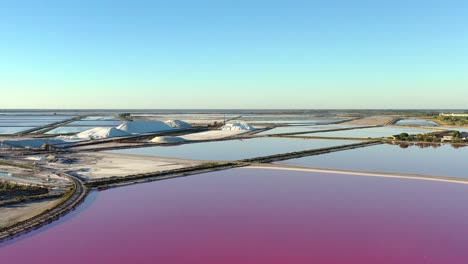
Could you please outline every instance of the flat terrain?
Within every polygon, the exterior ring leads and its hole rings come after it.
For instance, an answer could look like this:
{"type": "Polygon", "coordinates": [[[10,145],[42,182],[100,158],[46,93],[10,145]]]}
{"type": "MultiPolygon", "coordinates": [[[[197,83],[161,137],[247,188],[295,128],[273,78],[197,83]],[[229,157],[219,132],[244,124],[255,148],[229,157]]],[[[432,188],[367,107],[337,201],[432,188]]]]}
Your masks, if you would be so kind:
{"type": "Polygon", "coordinates": [[[11,166],[0,165],[0,172],[5,173],[11,173],[13,177],[8,177],[0,178],[1,179],[27,184],[31,183],[32,184],[39,184],[47,186],[49,185],[54,186],[58,185],[61,186],[64,184],[68,184],[67,180],[52,173],[41,171],[28,169],[19,167],[11,166]],[[48,177],[50,177],[50,181],[48,181],[48,177]]]}
{"type": "Polygon", "coordinates": [[[26,202],[24,203],[0,207],[0,227],[6,227],[21,221],[23,221],[35,216],[52,207],[60,201],[60,198],[56,199],[50,199],[38,201],[26,202]]]}
{"type": "Polygon", "coordinates": [[[347,122],[341,123],[341,125],[357,125],[361,126],[374,125],[385,125],[393,120],[394,120],[395,117],[391,116],[369,116],[371,117],[366,117],[364,118],[351,121],[347,122]]]}
{"type": "MultiPolygon", "coordinates": [[[[383,171],[382,166],[377,166],[380,159],[393,160],[385,157],[385,152],[379,151],[360,157],[375,148],[367,147],[363,150],[353,150],[357,145],[338,147],[339,145],[356,143],[350,137],[362,139],[386,137],[403,132],[410,133],[409,127],[393,125],[394,121],[407,117],[398,113],[361,112],[351,116],[362,118],[340,123],[343,119],[325,115],[320,117],[306,114],[244,115],[249,123],[257,123],[256,128],[274,127],[264,135],[278,131],[301,132],[300,138],[260,137],[252,136],[252,131],[240,130],[225,131],[213,130],[213,126],[207,126],[167,133],[153,133],[117,138],[84,141],[76,146],[55,151],[52,147],[47,150],[22,148],[10,149],[2,140],[27,140],[37,142],[38,149],[45,141],[55,139],[45,135],[36,134],[17,136],[0,136],[0,155],[7,161],[13,161],[17,164],[29,165],[24,168],[0,165],[0,172],[3,172],[2,178],[19,182],[46,185],[52,189],[51,194],[59,193],[74,184],[76,192],[73,197],[67,200],[68,204],[56,206],[60,199],[45,199],[21,203],[0,207],[0,228],[28,219],[47,210],[46,217],[54,216],[54,212],[67,212],[76,206],[86,194],[88,189],[113,187],[145,181],[171,178],[235,167],[257,162],[274,162],[287,159],[304,162],[296,165],[280,164],[264,164],[247,168],[268,169],[365,176],[403,178],[462,183],[467,184],[466,174],[435,173],[435,169],[430,168],[430,174],[422,170],[404,172],[406,164],[410,167],[427,168],[428,153],[415,148],[406,150],[397,156],[403,161],[396,161],[389,171],[383,171]],[[187,144],[162,144],[149,141],[155,136],[173,136],[185,139],[187,144]],[[341,168],[333,162],[344,160],[355,164],[365,163],[360,167],[341,168]],[[308,156],[317,155],[310,159],[322,159],[318,167],[314,162],[308,169],[308,156]],[[318,129],[348,129],[352,130],[330,132],[316,131],[318,129]],[[424,163],[409,162],[411,157],[419,157],[424,163]],[[235,163],[224,163],[225,160],[235,161],[243,159],[252,159],[247,161],[235,163]],[[346,158],[333,158],[339,155],[350,155],[346,158]],[[221,163],[205,164],[208,161],[221,161],[221,163]],[[332,122],[331,126],[317,123],[323,122],[332,122]],[[305,138],[306,136],[321,137],[320,139],[305,138]],[[338,134],[344,133],[346,140],[338,134]],[[324,154],[340,150],[335,154],[324,154]],[[185,168],[190,169],[179,171],[172,171],[185,168]],[[316,150],[322,148],[333,148],[325,150],[316,150]],[[332,135],[333,139],[325,138],[332,135]],[[117,179],[111,177],[123,177],[117,179]]],[[[224,122],[223,114],[149,115],[141,114],[145,120],[157,120],[180,119],[196,125],[204,125],[224,122]]],[[[453,151],[442,148],[437,150],[437,160],[449,165],[458,159],[452,157],[464,157],[460,149],[450,158],[447,153],[453,151]],[[449,157],[447,161],[443,161],[444,157],[449,157]]],[[[427,128],[417,126],[422,130],[413,133],[431,132],[427,128]]],[[[464,171],[457,165],[450,165],[454,171],[464,171]]],[[[359,146],[382,143],[366,141],[359,146]]],[[[227,120],[243,114],[226,115],[227,120]]],[[[218,191],[216,185],[212,190],[218,191]]],[[[32,220],[41,223],[45,221],[32,220]]]]}
{"type": "Polygon", "coordinates": [[[153,145],[158,145],[155,143],[146,142],[136,143],[123,143],[109,142],[105,142],[107,143],[94,144],[79,146],[71,148],[72,150],[77,151],[83,152],[92,150],[96,150],[112,148],[131,147],[137,147],[145,144],[150,146],[153,145]]]}
{"type": "Polygon", "coordinates": [[[88,179],[93,179],[106,178],[116,176],[124,176],[136,174],[171,170],[194,166],[199,164],[202,162],[189,160],[169,158],[152,157],[98,152],[92,152],[88,153],[72,154],[64,155],[62,158],[72,159],[74,161],[70,163],[50,163],[46,164],[47,167],[61,170],[80,177],[88,179]]]}
{"type": "Polygon", "coordinates": [[[226,138],[239,135],[244,134],[251,131],[229,131],[215,130],[211,130],[213,131],[208,131],[204,132],[196,133],[185,135],[180,137],[185,139],[186,140],[194,141],[205,140],[212,140],[226,138]]]}

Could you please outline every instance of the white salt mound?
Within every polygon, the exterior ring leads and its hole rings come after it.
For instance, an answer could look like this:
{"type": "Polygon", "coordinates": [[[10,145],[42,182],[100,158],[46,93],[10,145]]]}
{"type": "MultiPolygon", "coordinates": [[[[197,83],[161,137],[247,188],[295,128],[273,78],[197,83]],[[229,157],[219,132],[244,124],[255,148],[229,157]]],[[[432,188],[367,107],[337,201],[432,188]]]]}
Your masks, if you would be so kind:
{"type": "Polygon", "coordinates": [[[125,122],[116,128],[133,134],[138,134],[164,131],[173,130],[173,128],[161,121],[150,121],[138,120],[136,121],[129,121],[125,122]]]}
{"type": "Polygon", "coordinates": [[[252,131],[257,130],[244,121],[232,121],[230,122],[229,122],[222,127],[221,130],[226,131],[252,131]]]}
{"type": "Polygon", "coordinates": [[[184,121],[180,120],[168,120],[164,122],[169,126],[173,128],[192,128],[192,125],[184,121]]]}
{"type": "Polygon", "coordinates": [[[156,137],[151,140],[151,142],[158,143],[168,144],[171,143],[181,143],[187,141],[183,138],[179,137],[161,136],[162,137],[156,137]]]}
{"type": "Polygon", "coordinates": [[[132,134],[125,131],[123,131],[119,129],[111,127],[95,127],[97,128],[90,129],[77,134],[77,135],[72,138],[73,139],[85,139],[89,140],[94,139],[100,139],[118,137],[128,136],[132,134]]]}

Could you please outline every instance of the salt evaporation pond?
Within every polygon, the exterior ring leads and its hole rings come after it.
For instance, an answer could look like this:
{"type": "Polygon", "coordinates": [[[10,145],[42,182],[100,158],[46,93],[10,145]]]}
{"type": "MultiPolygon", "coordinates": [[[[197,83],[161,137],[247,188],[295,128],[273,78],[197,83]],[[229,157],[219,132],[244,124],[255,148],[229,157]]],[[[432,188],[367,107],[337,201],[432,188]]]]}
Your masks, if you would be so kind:
{"type": "Polygon", "coordinates": [[[0,117],[0,134],[8,134],[15,133],[34,128],[65,120],[72,117],[66,116],[38,116],[30,115],[32,116],[26,115],[27,116],[19,115],[4,115],[0,117]]]}
{"type": "Polygon", "coordinates": [[[9,173],[1,172],[0,173],[0,178],[4,177],[2,178],[9,178],[13,176],[9,173]]]}
{"type": "Polygon", "coordinates": [[[34,121],[38,120],[53,121],[59,121],[69,119],[74,117],[75,116],[71,116],[47,115],[0,115],[0,121],[3,120],[13,120],[34,121]]]}
{"type": "Polygon", "coordinates": [[[257,135],[264,135],[285,134],[290,133],[307,132],[325,130],[332,129],[336,129],[349,128],[353,126],[335,125],[316,125],[314,126],[292,126],[278,127],[256,134],[257,135]]]}
{"type": "Polygon", "coordinates": [[[81,121],[75,121],[71,123],[68,124],[71,126],[118,126],[123,123],[123,121],[117,120],[95,120],[85,121],[79,120],[81,121]]]}
{"type": "Polygon", "coordinates": [[[419,119],[403,119],[398,121],[394,124],[400,125],[404,125],[419,126],[435,126],[439,125],[435,122],[429,120],[419,119]]]}
{"type": "Polygon", "coordinates": [[[468,211],[465,204],[468,199],[468,186],[462,184],[417,180],[273,170],[237,169],[131,186],[92,193],[77,210],[56,223],[6,243],[0,250],[0,263],[30,264],[74,263],[226,263],[270,263],[333,263],[385,264],[404,263],[438,263],[463,264],[468,262],[468,252],[464,243],[468,235],[468,211]]]}
{"type": "Polygon", "coordinates": [[[290,118],[284,119],[267,120],[257,119],[252,119],[252,120],[245,118],[248,122],[253,124],[257,123],[266,124],[279,124],[300,125],[322,125],[329,124],[337,122],[345,121],[347,119],[337,118],[321,118],[313,119],[315,118],[305,119],[299,119],[291,120],[290,118]]]}
{"type": "Polygon", "coordinates": [[[234,140],[221,141],[198,143],[193,143],[167,147],[161,146],[138,148],[114,150],[108,152],[125,154],[155,156],[200,160],[238,160],[258,157],[291,152],[322,148],[357,143],[356,141],[348,140],[325,140],[303,139],[277,138],[252,138],[254,139],[234,140]]]}
{"type": "Polygon", "coordinates": [[[63,120],[51,120],[41,119],[33,120],[17,119],[19,120],[13,119],[0,119],[0,126],[41,126],[61,121],[63,120]]]}
{"type": "Polygon", "coordinates": [[[411,146],[407,148],[403,148],[397,145],[385,144],[331,153],[288,160],[278,163],[283,164],[297,165],[308,167],[347,170],[415,174],[431,175],[436,176],[447,176],[464,178],[468,178],[468,171],[466,168],[466,163],[468,155],[468,147],[455,148],[449,145],[444,145],[437,147],[428,147],[422,148],[415,146],[411,146]]]}
{"type": "Polygon", "coordinates": [[[355,138],[376,138],[389,137],[393,135],[404,133],[413,134],[421,134],[433,132],[436,130],[422,129],[415,128],[395,127],[375,127],[371,128],[367,128],[347,130],[340,131],[324,132],[297,135],[300,136],[305,136],[328,137],[332,137],[355,138]]]}
{"type": "Polygon", "coordinates": [[[56,121],[49,122],[37,121],[29,121],[25,122],[15,121],[4,122],[0,121],[0,127],[35,127],[44,126],[53,123],[58,122],[56,121]]]}
{"type": "Polygon", "coordinates": [[[0,134],[12,134],[28,130],[33,128],[35,127],[0,127],[0,134]]]}

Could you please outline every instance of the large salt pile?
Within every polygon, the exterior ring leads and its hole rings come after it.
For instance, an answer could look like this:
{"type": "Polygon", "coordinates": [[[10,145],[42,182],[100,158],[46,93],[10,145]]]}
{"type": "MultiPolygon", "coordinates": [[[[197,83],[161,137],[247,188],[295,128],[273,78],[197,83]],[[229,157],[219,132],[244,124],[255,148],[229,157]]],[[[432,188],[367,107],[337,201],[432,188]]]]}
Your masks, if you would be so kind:
{"type": "Polygon", "coordinates": [[[173,128],[178,128],[178,129],[182,128],[183,129],[188,128],[192,128],[192,125],[184,121],[180,120],[169,120],[165,122],[167,125],[173,128]]]}
{"type": "Polygon", "coordinates": [[[97,128],[90,129],[77,134],[76,136],[70,138],[73,139],[85,139],[89,140],[94,139],[100,139],[118,137],[128,136],[132,134],[125,131],[123,131],[119,129],[111,127],[95,127],[97,128]]]}
{"type": "Polygon", "coordinates": [[[158,143],[168,144],[175,143],[181,143],[187,141],[183,138],[179,137],[161,136],[162,137],[156,137],[151,140],[151,142],[158,143]]]}
{"type": "Polygon", "coordinates": [[[136,134],[165,131],[172,130],[174,129],[162,121],[149,121],[139,120],[135,121],[129,121],[125,122],[116,128],[125,131],[129,133],[136,134]]]}
{"type": "Polygon", "coordinates": [[[250,126],[247,122],[243,121],[232,121],[230,122],[229,122],[222,127],[221,130],[226,131],[252,131],[256,130],[254,127],[250,126]]]}

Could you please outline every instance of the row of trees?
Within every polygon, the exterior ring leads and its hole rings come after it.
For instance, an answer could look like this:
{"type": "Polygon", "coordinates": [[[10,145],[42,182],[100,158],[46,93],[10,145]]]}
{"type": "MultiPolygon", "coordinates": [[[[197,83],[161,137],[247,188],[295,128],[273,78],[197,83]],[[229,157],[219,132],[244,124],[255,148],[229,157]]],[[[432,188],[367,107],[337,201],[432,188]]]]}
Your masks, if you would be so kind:
{"type": "MultiPolygon", "coordinates": [[[[424,134],[410,135],[407,133],[402,133],[398,135],[396,135],[393,137],[395,140],[402,141],[413,141],[422,142],[437,143],[443,141],[435,135],[431,134],[424,134]]],[[[457,131],[454,131],[451,136],[453,137],[451,141],[453,143],[460,143],[465,141],[462,138],[461,132],[457,131]]]]}
{"type": "Polygon", "coordinates": [[[436,116],[433,118],[445,124],[450,125],[463,126],[468,125],[468,117],[464,117],[446,116],[436,116]]]}
{"type": "Polygon", "coordinates": [[[435,136],[434,135],[424,134],[410,135],[407,133],[401,133],[401,134],[394,136],[395,139],[401,141],[411,141],[430,142],[441,142],[441,140],[435,136]]]}

